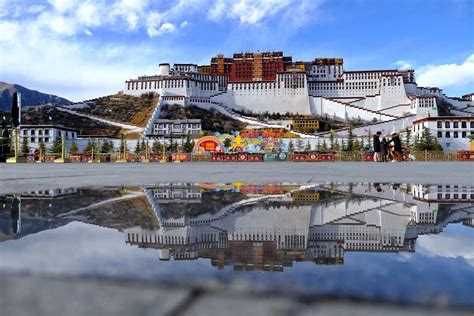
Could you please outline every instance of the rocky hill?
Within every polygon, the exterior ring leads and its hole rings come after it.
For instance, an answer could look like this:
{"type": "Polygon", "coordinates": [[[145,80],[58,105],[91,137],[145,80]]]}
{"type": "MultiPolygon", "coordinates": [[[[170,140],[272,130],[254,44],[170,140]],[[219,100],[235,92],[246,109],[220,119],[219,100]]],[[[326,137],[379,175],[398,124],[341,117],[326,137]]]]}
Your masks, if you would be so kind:
{"type": "Polygon", "coordinates": [[[75,115],[61,111],[52,106],[42,105],[44,106],[31,107],[23,110],[23,124],[54,124],[66,126],[72,128],[78,129],[80,135],[99,135],[104,136],[119,137],[121,130],[121,128],[96,121],[89,118],[75,115]],[[49,117],[53,118],[50,122],[49,117]]]}
{"type": "Polygon", "coordinates": [[[24,87],[20,85],[14,84],[5,83],[0,81],[0,110],[10,111],[12,102],[12,97],[14,92],[20,92],[21,94],[22,106],[34,106],[44,104],[58,104],[62,105],[71,103],[70,101],[64,98],[53,95],[40,92],[35,90],[31,90],[24,87]]]}
{"type": "Polygon", "coordinates": [[[158,94],[145,94],[140,97],[131,96],[122,94],[117,94],[89,100],[78,103],[72,103],[63,107],[71,110],[68,112],[62,111],[53,105],[48,105],[26,108],[23,111],[23,123],[30,124],[47,124],[52,123],[78,129],[80,135],[103,135],[115,137],[119,137],[122,128],[92,119],[96,118],[104,119],[112,122],[128,124],[140,127],[144,127],[148,121],[158,101],[158,94]],[[75,112],[81,114],[86,114],[92,116],[91,118],[73,114],[75,112]],[[52,118],[51,122],[48,117],[52,118]]]}
{"type": "Polygon", "coordinates": [[[152,93],[143,94],[139,97],[119,93],[90,100],[85,101],[77,106],[74,105],[70,106],[78,112],[89,114],[108,120],[129,124],[141,127],[145,127],[155,108],[158,102],[159,96],[158,94],[152,93]]]}

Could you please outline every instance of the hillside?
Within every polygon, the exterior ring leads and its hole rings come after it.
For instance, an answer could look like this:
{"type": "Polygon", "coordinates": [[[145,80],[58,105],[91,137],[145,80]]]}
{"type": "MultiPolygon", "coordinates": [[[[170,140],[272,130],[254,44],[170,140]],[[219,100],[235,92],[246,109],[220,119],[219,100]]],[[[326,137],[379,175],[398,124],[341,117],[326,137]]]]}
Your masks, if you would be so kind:
{"type": "Polygon", "coordinates": [[[141,127],[145,127],[154,110],[159,98],[159,94],[150,93],[141,95],[140,97],[122,94],[117,94],[103,97],[86,101],[83,103],[84,105],[73,109],[78,112],[89,114],[102,118],[117,122],[126,123],[141,127]]]}
{"type": "Polygon", "coordinates": [[[239,121],[235,120],[216,111],[203,109],[193,105],[184,107],[180,105],[164,105],[161,109],[159,118],[164,119],[202,119],[202,131],[225,133],[229,133],[235,131],[242,130],[246,125],[239,121]]]}
{"type": "Polygon", "coordinates": [[[65,126],[78,129],[80,135],[104,135],[116,137],[119,137],[121,128],[113,126],[84,117],[71,114],[55,109],[54,106],[39,106],[37,107],[32,107],[23,110],[23,118],[28,115],[31,116],[29,120],[23,119],[23,124],[51,124],[51,123],[65,126]],[[48,121],[50,116],[54,120],[48,121]]]}
{"type": "Polygon", "coordinates": [[[28,89],[20,85],[14,84],[5,83],[0,81],[0,110],[10,111],[12,102],[12,97],[14,92],[20,92],[21,94],[22,106],[34,106],[44,104],[58,104],[62,105],[71,103],[70,101],[64,98],[59,97],[55,95],[48,94],[33,90],[28,89]]]}

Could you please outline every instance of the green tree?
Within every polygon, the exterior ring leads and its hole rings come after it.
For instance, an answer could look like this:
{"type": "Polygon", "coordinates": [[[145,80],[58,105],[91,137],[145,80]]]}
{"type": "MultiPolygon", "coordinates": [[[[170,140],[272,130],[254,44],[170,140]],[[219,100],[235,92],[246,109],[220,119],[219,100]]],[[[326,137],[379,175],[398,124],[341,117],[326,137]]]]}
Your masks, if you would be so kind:
{"type": "Polygon", "coordinates": [[[94,148],[94,145],[91,140],[92,139],[88,139],[88,141],[86,145],[85,152],[92,152],[94,148]]]}
{"type": "Polygon", "coordinates": [[[154,142],[152,146],[152,152],[156,154],[161,153],[163,149],[163,146],[158,140],[154,142]]]}
{"type": "Polygon", "coordinates": [[[321,150],[321,144],[319,140],[318,141],[316,144],[316,150],[319,151],[321,150]]]}
{"type": "Polygon", "coordinates": [[[356,151],[356,152],[361,150],[362,148],[360,143],[358,139],[355,139],[353,143],[352,151],[356,151]]]}
{"type": "Polygon", "coordinates": [[[369,150],[373,150],[373,145],[372,136],[373,136],[370,129],[368,131],[367,138],[368,148],[369,150]]]}
{"type": "Polygon", "coordinates": [[[114,150],[112,141],[108,140],[104,140],[102,144],[101,145],[101,153],[109,153],[113,151],[114,150]]]}
{"type": "Polygon", "coordinates": [[[415,137],[414,148],[418,150],[429,150],[427,151],[436,150],[442,150],[442,147],[438,142],[436,138],[432,136],[430,130],[426,127],[424,126],[422,130],[421,135],[415,137]]]}
{"type": "Polygon", "coordinates": [[[324,151],[328,149],[325,137],[323,140],[323,142],[321,147],[321,151],[322,150],[324,151]]]}
{"type": "Polygon", "coordinates": [[[135,150],[136,151],[134,151],[137,156],[139,153],[140,153],[142,149],[141,150],[140,140],[138,139],[136,143],[135,150]]]}
{"type": "Polygon", "coordinates": [[[145,139],[142,139],[141,146],[140,147],[142,151],[146,150],[146,146],[145,139]]]}
{"type": "Polygon", "coordinates": [[[330,131],[330,149],[332,150],[336,149],[334,148],[335,146],[335,138],[334,131],[332,128],[330,131]]]}
{"type": "Polygon", "coordinates": [[[311,151],[312,148],[311,145],[310,141],[308,140],[304,149],[306,151],[311,151]]]}
{"type": "Polygon", "coordinates": [[[62,141],[61,137],[57,136],[54,141],[51,149],[54,154],[61,154],[62,150],[62,141]]]}
{"type": "Polygon", "coordinates": [[[348,134],[347,151],[352,151],[354,146],[354,140],[352,124],[349,125],[348,134]]]}
{"type": "Polygon", "coordinates": [[[410,147],[411,143],[411,130],[408,126],[406,129],[405,138],[405,142],[406,146],[410,147]]]}
{"type": "MultiPolygon", "coordinates": [[[[187,134],[185,138],[185,141],[183,145],[183,151],[187,153],[191,153],[193,150],[194,146],[194,142],[189,134],[187,134]]],[[[230,145],[230,144],[227,146],[225,144],[225,140],[224,142],[224,146],[228,147],[229,149],[230,145]]]]}
{"type": "Polygon", "coordinates": [[[343,139],[341,142],[341,150],[343,151],[347,151],[347,148],[346,143],[343,139]]]}
{"type": "Polygon", "coordinates": [[[73,140],[72,140],[70,149],[70,153],[74,154],[78,152],[78,148],[77,143],[73,140]]]}
{"type": "Polygon", "coordinates": [[[27,155],[29,153],[29,149],[28,140],[27,136],[24,136],[22,140],[21,149],[21,153],[25,155],[27,155]]]}
{"type": "Polygon", "coordinates": [[[169,142],[168,146],[167,147],[167,151],[171,152],[175,152],[177,150],[178,146],[177,142],[175,142],[171,139],[169,142]]]}

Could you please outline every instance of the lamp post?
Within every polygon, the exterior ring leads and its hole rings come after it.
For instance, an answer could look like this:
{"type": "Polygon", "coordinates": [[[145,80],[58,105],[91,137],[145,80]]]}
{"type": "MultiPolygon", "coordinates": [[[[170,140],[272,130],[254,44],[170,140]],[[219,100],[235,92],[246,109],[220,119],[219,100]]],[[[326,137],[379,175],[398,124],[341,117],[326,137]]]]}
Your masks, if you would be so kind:
{"type": "Polygon", "coordinates": [[[101,148],[100,139],[97,139],[97,157],[98,158],[94,159],[94,147],[92,147],[92,156],[90,161],[88,162],[93,163],[101,163],[101,148]]]}
{"type": "Polygon", "coordinates": [[[145,157],[141,162],[145,163],[149,163],[150,161],[150,152],[149,148],[148,139],[145,145],[145,157]]]}
{"type": "Polygon", "coordinates": [[[6,161],[6,163],[25,163],[26,161],[26,157],[20,157],[19,154],[20,151],[19,146],[19,139],[20,129],[21,128],[17,127],[13,129],[14,145],[14,157],[8,158],[6,161]]]}
{"type": "Polygon", "coordinates": [[[163,148],[162,152],[162,156],[160,160],[160,163],[165,163],[167,162],[166,157],[165,147],[166,147],[164,143],[163,142],[162,150],[163,148]]]}
{"type": "Polygon", "coordinates": [[[119,159],[116,160],[117,163],[126,163],[128,162],[127,151],[127,145],[126,138],[127,134],[126,132],[122,132],[121,134],[121,138],[122,142],[121,147],[122,147],[123,144],[123,150],[124,154],[123,158],[120,157],[122,149],[120,148],[119,149],[119,159]]]}
{"type": "Polygon", "coordinates": [[[175,158],[174,163],[178,164],[181,163],[180,158],[180,152],[179,145],[177,145],[177,149],[175,158]]]}

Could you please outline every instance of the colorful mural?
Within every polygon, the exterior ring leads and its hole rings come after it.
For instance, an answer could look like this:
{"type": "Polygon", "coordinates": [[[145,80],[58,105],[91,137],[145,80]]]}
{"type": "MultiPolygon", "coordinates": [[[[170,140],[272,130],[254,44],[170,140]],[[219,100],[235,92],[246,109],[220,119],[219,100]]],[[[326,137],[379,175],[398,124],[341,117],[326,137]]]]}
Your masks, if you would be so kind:
{"type": "Polygon", "coordinates": [[[288,148],[287,144],[283,142],[281,138],[273,137],[265,137],[261,136],[254,138],[246,137],[242,137],[239,132],[234,132],[231,134],[221,134],[217,133],[213,136],[206,136],[197,140],[194,148],[193,153],[197,154],[201,154],[205,152],[212,153],[233,153],[238,152],[274,154],[283,153],[288,153],[288,148]]]}

